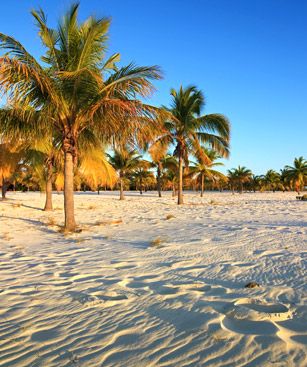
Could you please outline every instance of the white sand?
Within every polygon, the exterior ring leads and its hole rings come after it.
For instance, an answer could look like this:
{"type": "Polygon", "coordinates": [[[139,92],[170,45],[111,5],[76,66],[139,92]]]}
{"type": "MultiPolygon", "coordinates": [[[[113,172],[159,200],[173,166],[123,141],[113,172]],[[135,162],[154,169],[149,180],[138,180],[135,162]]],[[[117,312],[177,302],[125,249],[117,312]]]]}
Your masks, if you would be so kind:
{"type": "Polygon", "coordinates": [[[154,193],[134,194],[121,203],[114,193],[76,194],[77,219],[83,228],[82,233],[66,236],[58,232],[58,226],[45,225],[53,219],[58,225],[63,222],[63,196],[54,194],[55,212],[47,213],[37,209],[43,207],[44,196],[37,193],[8,193],[9,201],[0,203],[1,227],[0,254],[0,366],[122,366],[126,367],[153,366],[235,366],[307,366],[306,348],[307,340],[306,271],[307,203],[295,201],[295,193],[270,193],[254,194],[206,193],[202,200],[195,194],[184,195],[186,202],[191,204],[178,207],[169,193],[159,200],[154,193]],[[257,281],[262,287],[250,289],[243,288],[248,281],[257,281]],[[122,219],[123,223],[107,223],[122,219]],[[166,215],[176,216],[166,221],[166,215]],[[155,246],[149,246],[159,236],[155,246]],[[97,221],[106,223],[94,226],[97,221]]]}

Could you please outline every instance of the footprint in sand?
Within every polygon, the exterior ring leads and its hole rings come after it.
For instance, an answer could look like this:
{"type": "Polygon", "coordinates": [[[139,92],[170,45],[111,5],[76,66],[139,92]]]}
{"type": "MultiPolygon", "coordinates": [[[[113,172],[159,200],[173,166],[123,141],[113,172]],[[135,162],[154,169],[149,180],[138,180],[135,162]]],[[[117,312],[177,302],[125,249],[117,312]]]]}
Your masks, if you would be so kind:
{"type": "Polygon", "coordinates": [[[178,285],[180,289],[181,290],[187,292],[193,291],[195,292],[199,292],[203,293],[204,292],[208,292],[212,290],[211,286],[204,283],[199,282],[199,283],[181,284],[178,285]]]}
{"type": "Polygon", "coordinates": [[[272,335],[277,333],[279,329],[275,324],[275,322],[287,320],[292,318],[292,312],[285,305],[278,303],[268,303],[261,300],[244,298],[235,302],[225,310],[225,316],[222,317],[221,322],[222,328],[239,334],[258,335],[272,335]]]}
{"type": "Polygon", "coordinates": [[[31,337],[31,340],[35,342],[40,342],[40,343],[55,339],[59,337],[60,333],[56,328],[52,328],[54,329],[47,329],[38,331],[33,333],[31,337]]]}
{"type": "Polygon", "coordinates": [[[91,294],[86,294],[85,292],[71,291],[66,293],[71,297],[73,301],[76,301],[83,305],[88,306],[95,306],[100,304],[103,303],[103,304],[108,303],[112,304],[116,303],[120,301],[128,300],[128,297],[124,294],[120,294],[114,291],[108,292],[95,292],[91,294]]]}
{"type": "Polygon", "coordinates": [[[122,270],[136,268],[138,265],[136,263],[129,261],[113,260],[109,262],[111,263],[109,264],[114,265],[114,268],[118,270],[122,270]]]}

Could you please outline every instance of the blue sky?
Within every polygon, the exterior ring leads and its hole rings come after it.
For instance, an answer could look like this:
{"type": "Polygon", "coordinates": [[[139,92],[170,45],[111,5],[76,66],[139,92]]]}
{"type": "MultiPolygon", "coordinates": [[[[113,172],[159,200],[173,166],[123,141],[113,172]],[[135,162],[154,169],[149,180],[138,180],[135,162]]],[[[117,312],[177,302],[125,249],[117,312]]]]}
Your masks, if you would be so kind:
{"type": "MultiPolygon", "coordinates": [[[[226,169],[244,164],[258,175],[270,168],[278,170],[286,164],[291,164],[294,157],[302,155],[307,159],[307,1],[303,0],[159,0],[146,1],[142,0],[82,0],[80,10],[80,19],[92,14],[112,17],[109,47],[110,53],[121,52],[123,65],[133,61],[140,65],[160,64],[164,73],[164,79],[156,84],[157,91],[150,102],[157,105],[170,103],[169,92],[171,87],[177,88],[181,85],[195,84],[204,92],[207,102],[204,113],[220,112],[224,114],[230,119],[232,126],[231,157],[225,164],[226,169]]],[[[38,57],[42,52],[36,29],[29,11],[40,6],[45,10],[52,27],[71,2],[66,0],[9,0],[1,3],[0,24],[0,31],[13,36],[22,42],[30,52],[38,57]]]]}

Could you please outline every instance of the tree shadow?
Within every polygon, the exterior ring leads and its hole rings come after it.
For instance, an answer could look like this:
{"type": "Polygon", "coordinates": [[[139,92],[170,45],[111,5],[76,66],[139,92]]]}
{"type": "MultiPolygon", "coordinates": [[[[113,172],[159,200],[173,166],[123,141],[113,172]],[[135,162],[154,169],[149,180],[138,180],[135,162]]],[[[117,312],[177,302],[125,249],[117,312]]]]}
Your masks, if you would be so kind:
{"type": "Polygon", "coordinates": [[[37,210],[42,211],[43,211],[43,209],[39,207],[35,207],[30,205],[22,204],[21,206],[28,208],[37,210]]]}
{"type": "Polygon", "coordinates": [[[46,224],[41,221],[37,220],[24,218],[20,218],[3,215],[2,218],[6,218],[8,219],[21,221],[32,225],[36,228],[45,233],[51,234],[52,233],[58,233],[58,232],[49,228],[46,228],[46,224]]]}

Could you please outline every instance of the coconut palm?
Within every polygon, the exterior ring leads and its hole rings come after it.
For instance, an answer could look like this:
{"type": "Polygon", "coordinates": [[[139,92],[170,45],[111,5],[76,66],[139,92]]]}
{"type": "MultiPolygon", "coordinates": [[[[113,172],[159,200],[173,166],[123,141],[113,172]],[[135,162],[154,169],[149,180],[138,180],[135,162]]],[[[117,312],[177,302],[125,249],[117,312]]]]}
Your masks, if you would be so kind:
{"type": "MultiPolygon", "coordinates": [[[[151,80],[161,78],[159,67],[138,67],[132,64],[118,69],[115,64],[119,61],[119,54],[115,54],[109,58],[105,57],[110,19],[90,17],[80,24],[77,19],[79,4],[73,4],[59,23],[57,28],[50,28],[47,24],[46,16],[42,10],[31,12],[38,26],[40,39],[47,52],[42,57],[44,68],[16,39],[0,33],[0,46],[8,52],[0,58],[0,91],[5,92],[15,104],[21,106],[30,104],[36,110],[44,111],[44,115],[49,115],[48,120],[41,118],[39,126],[43,131],[51,121],[53,129],[57,131],[62,138],[62,147],[64,154],[64,197],[65,227],[66,231],[74,231],[76,227],[74,212],[74,170],[78,157],[78,140],[81,133],[86,128],[99,135],[105,143],[113,136],[124,130],[133,132],[135,127],[154,118],[157,110],[139,101],[136,96],[147,97],[153,90],[151,80]]],[[[29,129],[31,129],[31,119],[29,119],[29,129]]]]}
{"type": "Polygon", "coordinates": [[[292,166],[287,166],[285,167],[286,173],[286,177],[287,179],[294,188],[299,195],[301,193],[300,192],[304,186],[307,182],[307,160],[305,159],[301,156],[302,157],[296,158],[294,160],[294,165],[292,166]]]}
{"type": "Polygon", "coordinates": [[[163,165],[163,169],[161,179],[162,188],[165,189],[172,189],[172,196],[175,197],[176,195],[176,189],[178,185],[178,160],[172,155],[168,154],[164,159],[162,163],[163,165]]]}
{"type": "Polygon", "coordinates": [[[291,188],[291,183],[289,182],[288,173],[286,168],[284,168],[280,170],[280,181],[282,188],[283,191],[289,191],[291,188]]]}
{"type": "Polygon", "coordinates": [[[242,166],[239,165],[238,168],[234,168],[230,170],[228,170],[228,176],[231,188],[234,193],[235,186],[236,187],[237,187],[239,192],[242,193],[243,191],[243,185],[251,180],[252,174],[251,170],[247,169],[246,167],[242,166]]]}
{"type": "Polygon", "coordinates": [[[171,89],[172,100],[170,108],[167,108],[169,115],[165,122],[165,133],[160,139],[163,144],[175,144],[174,154],[178,159],[178,179],[179,183],[178,192],[178,204],[183,204],[183,165],[188,166],[189,158],[189,153],[193,153],[198,152],[204,162],[209,162],[209,159],[201,149],[201,143],[205,144],[223,157],[228,157],[229,153],[230,124],[226,117],[220,114],[215,114],[201,115],[202,108],[204,107],[205,101],[202,92],[194,86],[190,86],[186,88],[181,87],[178,91],[171,89]]]}
{"type": "MultiPolygon", "coordinates": [[[[0,116],[1,120],[0,131],[3,131],[9,138],[24,142],[25,155],[24,160],[28,168],[31,167],[32,174],[40,188],[46,192],[46,197],[44,211],[52,210],[52,189],[54,181],[58,190],[63,190],[63,171],[64,161],[61,138],[56,130],[54,132],[50,127],[45,129],[42,135],[38,128],[35,134],[28,129],[30,116],[32,126],[38,126],[40,117],[44,111],[34,111],[30,105],[24,110],[15,108],[0,110],[0,116]]],[[[96,188],[98,184],[107,184],[112,185],[115,179],[115,174],[113,169],[107,161],[104,151],[104,147],[100,140],[88,129],[84,129],[79,135],[78,144],[79,159],[75,168],[75,173],[79,179],[84,181],[90,188],[96,188]]],[[[43,117],[48,120],[48,114],[43,117]]]]}
{"type": "Polygon", "coordinates": [[[280,174],[277,172],[271,169],[266,172],[266,174],[262,177],[262,181],[264,185],[268,190],[272,190],[274,193],[279,187],[281,188],[280,174]]]}
{"type": "Polygon", "coordinates": [[[156,168],[157,170],[157,186],[158,196],[162,198],[161,187],[161,177],[163,169],[163,160],[165,160],[166,155],[168,147],[168,144],[163,144],[160,140],[156,140],[150,147],[148,151],[151,157],[152,161],[152,166],[156,168]]]}
{"type": "Polygon", "coordinates": [[[0,145],[0,174],[2,193],[2,200],[6,200],[6,193],[9,186],[13,181],[14,174],[18,172],[22,166],[22,159],[25,153],[21,146],[15,143],[11,142],[10,143],[6,142],[2,142],[0,145]]]}
{"type": "Polygon", "coordinates": [[[155,184],[155,180],[154,175],[151,171],[149,171],[150,166],[150,162],[149,162],[145,160],[141,160],[138,165],[133,171],[130,176],[131,180],[134,184],[136,189],[139,189],[141,195],[142,194],[144,189],[146,192],[146,187],[151,186],[155,184]]]}
{"type": "Polygon", "coordinates": [[[201,191],[200,197],[203,197],[204,187],[204,182],[206,178],[209,181],[227,180],[226,176],[220,172],[214,169],[217,166],[223,166],[223,163],[219,162],[215,162],[219,157],[215,151],[202,148],[204,152],[209,159],[209,163],[205,163],[201,157],[201,155],[196,156],[198,162],[193,162],[193,165],[189,167],[189,175],[195,180],[200,181],[201,191]]]}
{"type": "Polygon", "coordinates": [[[256,175],[252,174],[248,183],[247,182],[248,189],[252,190],[254,193],[258,190],[260,190],[263,182],[262,180],[262,176],[258,175],[256,175]]]}
{"type": "Polygon", "coordinates": [[[141,163],[141,157],[136,150],[130,150],[126,147],[122,147],[118,149],[114,149],[113,155],[108,155],[109,161],[115,170],[118,172],[120,184],[120,200],[125,200],[124,193],[124,181],[132,171],[138,167],[141,163]]]}

